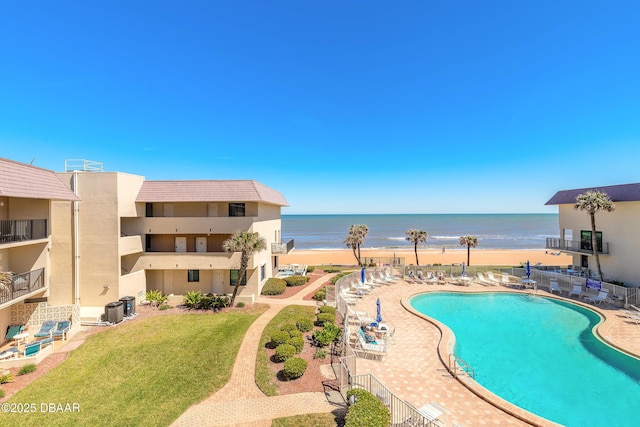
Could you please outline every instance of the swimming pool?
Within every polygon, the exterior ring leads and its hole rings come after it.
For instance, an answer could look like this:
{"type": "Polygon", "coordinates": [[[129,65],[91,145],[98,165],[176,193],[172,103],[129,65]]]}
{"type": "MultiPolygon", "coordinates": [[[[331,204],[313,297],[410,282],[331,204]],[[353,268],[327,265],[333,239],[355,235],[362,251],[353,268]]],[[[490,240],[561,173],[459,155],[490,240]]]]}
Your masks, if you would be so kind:
{"type": "Polygon", "coordinates": [[[485,293],[477,294],[442,292],[434,292],[413,297],[410,302],[413,308],[447,325],[456,337],[455,354],[466,361],[475,371],[476,381],[490,391],[524,409],[555,422],[569,426],[633,426],[639,424],[637,407],[640,394],[640,361],[605,345],[593,335],[592,329],[601,319],[597,313],[572,303],[549,298],[507,293],[485,293]]]}

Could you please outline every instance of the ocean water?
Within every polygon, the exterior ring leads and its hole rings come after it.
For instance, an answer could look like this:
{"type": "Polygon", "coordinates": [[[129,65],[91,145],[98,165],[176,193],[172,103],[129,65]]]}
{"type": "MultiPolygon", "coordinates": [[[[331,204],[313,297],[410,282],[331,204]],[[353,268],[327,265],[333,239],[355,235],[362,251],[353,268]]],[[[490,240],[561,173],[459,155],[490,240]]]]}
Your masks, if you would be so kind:
{"type": "Polygon", "coordinates": [[[406,230],[414,228],[428,231],[428,242],[420,247],[426,249],[460,249],[459,236],[472,235],[478,238],[477,250],[488,249],[544,249],[547,237],[559,238],[559,229],[558,214],[392,214],[362,215],[282,215],[282,240],[294,239],[296,248],[301,250],[310,249],[346,249],[344,239],[351,224],[366,224],[370,230],[364,241],[363,248],[389,249],[412,248],[411,243],[406,240],[406,230]]]}

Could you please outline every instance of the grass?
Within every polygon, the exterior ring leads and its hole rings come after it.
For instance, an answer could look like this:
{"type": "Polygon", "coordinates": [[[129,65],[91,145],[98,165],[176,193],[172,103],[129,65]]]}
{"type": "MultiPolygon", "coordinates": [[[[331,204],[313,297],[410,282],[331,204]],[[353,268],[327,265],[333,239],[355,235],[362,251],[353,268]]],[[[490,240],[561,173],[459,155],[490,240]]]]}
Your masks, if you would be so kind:
{"type": "Polygon", "coordinates": [[[125,324],[91,336],[60,365],[10,398],[7,403],[36,403],[38,410],[41,403],[78,404],[80,411],[73,413],[9,413],[3,414],[2,425],[21,426],[45,425],[49,426],[105,425],[168,426],[190,406],[202,400],[228,382],[244,334],[253,321],[267,308],[263,305],[257,305],[250,310],[214,314],[186,314],[159,316],[125,324]]]}
{"type": "Polygon", "coordinates": [[[268,323],[263,332],[260,342],[258,353],[256,357],[256,384],[265,395],[270,396],[278,395],[278,385],[274,374],[270,368],[270,363],[265,350],[265,345],[269,342],[272,333],[279,330],[284,324],[296,324],[296,321],[301,318],[315,319],[315,307],[311,306],[304,306],[292,305],[284,308],[268,323]]]}
{"type": "Polygon", "coordinates": [[[321,413],[319,414],[308,414],[274,419],[272,422],[272,427],[335,427],[337,423],[336,417],[330,413],[321,413]]]}

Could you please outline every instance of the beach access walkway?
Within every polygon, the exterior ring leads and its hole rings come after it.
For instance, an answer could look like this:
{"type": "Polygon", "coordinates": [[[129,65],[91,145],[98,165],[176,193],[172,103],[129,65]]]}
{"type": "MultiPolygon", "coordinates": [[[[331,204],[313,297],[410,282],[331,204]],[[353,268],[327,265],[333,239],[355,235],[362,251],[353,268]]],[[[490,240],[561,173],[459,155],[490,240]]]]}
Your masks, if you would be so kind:
{"type": "Polygon", "coordinates": [[[279,299],[260,297],[255,302],[267,304],[271,307],[251,325],[244,338],[238,353],[229,382],[222,388],[201,402],[193,405],[173,423],[171,427],[202,426],[271,426],[272,419],[305,414],[322,413],[330,413],[336,411],[346,411],[346,405],[337,391],[328,395],[322,392],[309,392],[268,397],[256,386],[255,379],[256,357],[263,331],[267,324],[287,305],[306,305],[315,306],[317,302],[302,299],[305,295],[329,282],[334,274],[322,276],[312,287],[287,298],[279,299]]]}

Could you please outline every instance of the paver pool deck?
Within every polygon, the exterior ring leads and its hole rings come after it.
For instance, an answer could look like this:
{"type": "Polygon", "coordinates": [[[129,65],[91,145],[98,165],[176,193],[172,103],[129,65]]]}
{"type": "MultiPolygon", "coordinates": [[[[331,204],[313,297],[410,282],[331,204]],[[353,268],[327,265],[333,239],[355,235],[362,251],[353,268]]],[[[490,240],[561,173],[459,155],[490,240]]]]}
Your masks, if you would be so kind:
{"type": "MultiPolygon", "coordinates": [[[[380,298],[385,322],[396,327],[395,337],[396,345],[390,345],[388,353],[383,361],[357,358],[357,374],[371,373],[395,394],[416,407],[435,400],[448,411],[447,425],[457,423],[463,426],[501,426],[534,425],[548,426],[557,425],[511,405],[513,411],[531,422],[525,422],[488,403],[452,377],[438,355],[438,347],[441,343],[441,332],[437,326],[410,312],[403,306],[412,295],[430,291],[488,292],[522,292],[500,286],[489,287],[476,284],[470,286],[411,284],[400,280],[394,284],[375,288],[372,292],[359,300],[354,309],[376,314],[376,299],[380,298]]],[[[599,329],[600,335],[613,344],[633,354],[640,355],[640,326],[625,319],[623,311],[608,305],[596,306],[588,305],[607,317],[599,329]]],[[[471,382],[472,388],[484,396],[495,397],[471,382]]],[[[552,296],[543,290],[537,290],[537,295],[552,296]]]]}

